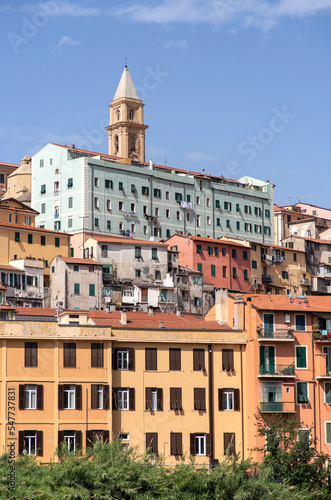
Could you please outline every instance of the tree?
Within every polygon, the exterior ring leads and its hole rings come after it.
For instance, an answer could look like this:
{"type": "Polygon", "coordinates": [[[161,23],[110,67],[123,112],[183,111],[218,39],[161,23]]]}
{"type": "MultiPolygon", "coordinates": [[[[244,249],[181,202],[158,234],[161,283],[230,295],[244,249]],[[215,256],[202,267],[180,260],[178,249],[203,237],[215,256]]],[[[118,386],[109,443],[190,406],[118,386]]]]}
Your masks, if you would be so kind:
{"type": "Polygon", "coordinates": [[[328,459],[328,455],[318,452],[315,447],[316,445],[312,437],[312,429],[297,421],[294,416],[288,416],[280,414],[264,415],[260,412],[256,417],[257,421],[258,435],[262,436],[266,438],[266,443],[264,447],[257,450],[264,454],[264,458],[261,465],[261,469],[270,468],[276,481],[285,483],[294,486],[303,490],[325,492],[329,495],[331,491],[327,479],[330,473],[326,465],[328,459]]]}

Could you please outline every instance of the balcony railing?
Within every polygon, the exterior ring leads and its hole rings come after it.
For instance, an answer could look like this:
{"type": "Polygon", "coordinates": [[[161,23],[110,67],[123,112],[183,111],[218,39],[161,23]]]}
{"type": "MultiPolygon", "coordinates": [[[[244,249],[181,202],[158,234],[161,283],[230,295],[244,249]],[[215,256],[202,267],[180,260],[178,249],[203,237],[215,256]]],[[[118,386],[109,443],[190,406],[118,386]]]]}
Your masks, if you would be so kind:
{"type": "Polygon", "coordinates": [[[272,275],[262,274],[262,281],[267,282],[273,282],[273,277],[272,275]]]}
{"type": "Polygon", "coordinates": [[[319,341],[317,340],[324,341],[331,341],[331,331],[325,330],[314,330],[313,333],[313,339],[319,341]]]}
{"type": "Polygon", "coordinates": [[[267,366],[263,364],[259,366],[259,371],[260,375],[273,376],[281,376],[279,377],[287,376],[291,376],[291,377],[295,376],[295,369],[294,365],[279,365],[267,366]]]}
{"type": "Polygon", "coordinates": [[[274,331],[270,331],[262,329],[258,331],[258,335],[260,340],[262,339],[266,339],[293,340],[293,329],[279,329],[274,331]]]}
{"type": "Polygon", "coordinates": [[[311,284],[311,279],[305,278],[301,278],[300,280],[300,284],[303,285],[310,286],[311,284]]]}
{"type": "Polygon", "coordinates": [[[284,412],[295,413],[295,404],[291,402],[260,402],[260,408],[261,412],[284,412]]]}

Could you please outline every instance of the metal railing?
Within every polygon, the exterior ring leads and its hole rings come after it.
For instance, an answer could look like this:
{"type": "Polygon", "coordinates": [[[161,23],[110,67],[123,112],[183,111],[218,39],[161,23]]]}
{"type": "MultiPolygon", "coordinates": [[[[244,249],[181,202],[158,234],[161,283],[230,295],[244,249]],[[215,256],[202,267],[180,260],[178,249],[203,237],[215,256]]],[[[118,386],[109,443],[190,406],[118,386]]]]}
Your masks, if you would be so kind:
{"type": "Polygon", "coordinates": [[[277,376],[294,376],[295,374],[295,369],[294,365],[279,365],[281,364],[266,366],[265,364],[261,364],[259,367],[259,371],[260,375],[277,376]]]}
{"type": "Polygon", "coordinates": [[[261,340],[261,338],[270,339],[293,339],[293,329],[278,329],[274,331],[270,331],[262,329],[258,331],[258,335],[261,340]]]}

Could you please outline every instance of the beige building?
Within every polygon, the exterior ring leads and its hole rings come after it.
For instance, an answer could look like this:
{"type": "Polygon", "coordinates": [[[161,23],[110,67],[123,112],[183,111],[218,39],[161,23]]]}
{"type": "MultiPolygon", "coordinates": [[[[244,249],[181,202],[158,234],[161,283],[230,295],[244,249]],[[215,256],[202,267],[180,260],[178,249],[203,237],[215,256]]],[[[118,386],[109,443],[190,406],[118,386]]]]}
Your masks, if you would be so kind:
{"type": "Polygon", "coordinates": [[[143,109],[144,105],[139,98],[126,64],[113,100],[110,106],[110,125],[105,129],[108,131],[109,151],[109,155],[130,159],[137,162],[144,163],[145,159],[145,131],[148,127],[143,120],[143,109]]]}
{"type": "Polygon", "coordinates": [[[5,199],[9,198],[13,198],[31,207],[31,158],[27,155],[22,159],[21,164],[18,168],[8,175],[7,180],[7,190],[3,198],[5,199]]]}
{"type": "Polygon", "coordinates": [[[20,167],[16,164],[12,164],[4,162],[0,162],[0,198],[4,195],[7,189],[8,178],[10,174],[20,167]]]}

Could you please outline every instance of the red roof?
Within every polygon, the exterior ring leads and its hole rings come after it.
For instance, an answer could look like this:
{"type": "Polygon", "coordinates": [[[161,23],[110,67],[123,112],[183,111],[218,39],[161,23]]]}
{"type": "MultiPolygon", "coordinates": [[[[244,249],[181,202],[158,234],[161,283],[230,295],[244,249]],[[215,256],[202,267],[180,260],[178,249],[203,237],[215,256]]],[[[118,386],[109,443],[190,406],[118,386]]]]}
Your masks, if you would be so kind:
{"type": "Polygon", "coordinates": [[[0,162],[1,167],[2,166],[6,166],[15,167],[17,168],[21,166],[17,164],[13,164],[5,162],[0,162]]]}
{"type": "Polygon", "coordinates": [[[60,257],[60,259],[69,264],[73,264],[98,265],[102,265],[100,262],[94,261],[90,259],[77,258],[71,257],[60,257]]]}
{"type": "Polygon", "coordinates": [[[251,298],[251,305],[260,310],[300,311],[317,313],[320,312],[331,312],[331,296],[305,296],[305,298],[295,297],[290,298],[286,295],[277,295],[259,294],[255,295],[249,294],[244,294],[245,301],[247,302],[247,298],[251,298]]]}
{"type": "Polygon", "coordinates": [[[56,309],[54,308],[44,308],[24,307],[17,307],[16,310],[16,316],[37,316],[54,317],[56,314],[56,309]]]}
{"type": "Polygon", "coordinates": [[[220,239],[217,239],[205,237],[201,237],[192,235],[188,235],[177,233],[173,235],[167,240],[169,246],[171,240],[176,236],[189,239],[196,241],[208,243],[214,243],[230,245],[239,246],[242,248],[251,250],[249,246],[244,245],[244,240],[238,240],[238,242],[220,239]]]}
{"type": "Polygon", "coordinates": [[[25,271],[15,267],[9,264],[1,264],[0,262],[0,270],[6,270],[15,272],[19,272],[24,273],[25,271]]]}
{"type": "Polygon", "coordinates": [[[0,221],[0,226],[7,227],[9,227],[17,229],[21,229],[29,231],[35,231],[43,233],[50,233],[57,234],[60,236],[65,236],[70,237],[70,235],[64,232],[61,232],[33,226],[16,224],[2,221],[0,221]]]}
{"type": "Polygon", "coordinates": [[[213,330],[233,330],[229,325],[220,324],[216,321],[206,321],[205,319],[190,315],[177,316],[175,313],[156,313],[150,316],[148,313],[138,312],[127,312],[127,323],[125,326],[120,322],[121,318],[121,311],[115,311],[108,313],[107,312],[94,310],[96,311],[90,311],[88,316],[99,326],[110,326],[116,328],[129,328],[154,329],[164,329],[213,330]]]}

